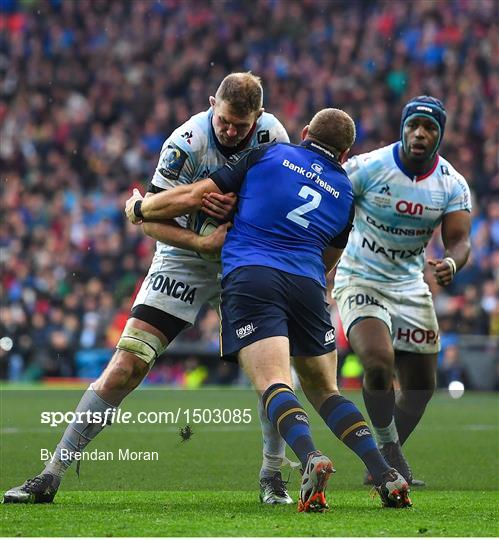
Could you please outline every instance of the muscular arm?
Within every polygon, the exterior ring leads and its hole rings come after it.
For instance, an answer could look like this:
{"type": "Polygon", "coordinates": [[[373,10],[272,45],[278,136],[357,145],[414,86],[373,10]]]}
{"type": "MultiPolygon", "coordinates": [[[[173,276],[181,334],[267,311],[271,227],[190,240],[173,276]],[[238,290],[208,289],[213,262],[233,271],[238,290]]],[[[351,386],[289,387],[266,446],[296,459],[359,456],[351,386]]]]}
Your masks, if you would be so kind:
{"type": "Polygon", "coordinates": [[[445,249],[444,260],[428,260],[429,264],[434,268],[434,272],[437,282],[441,285],[445,286],[451,283],[455,274],[452,263],[448,258],[452,259],[456,266],[456,271],[463,267],[466,263],[468,259],[470,251],[470,241],[469,237],[471,224],[471,217],[468,211],[461,210],[453,212],[444,215],[442,221],[442,239],[445,249]]]}
{"type": "Polygon", "coordinates": [[[445,257],[452,257],[456,264],[458,270],[466,264],[469,256],[471,247],[469,237],[471,225],[471,214],[467,211],[456,211],[443,216],[442,225],[442,239],[445,249],[445,257]]]}
{"type": "Polygon", "coordinates": [[[169,219],[181,216],[185,214],[201,208],[203,194],[213,192],[222,193],[217,185],[209,177],[193,184],[183,185],[149,196],[143,200],[141,208],[144,221],[149,221],[169,219]]]}
{"type": "MultiPolygon", "coordinates": [[[[180,226],[174,219],[168,219],[160,221],[147,221],[142,223],[142,227],[145,234],[161,242],[179,248],[209,254],[215,253],[219,251],[227,230],[227,225],[221,225],[216,232],[209,237],[203,237],[191,230],[180,226]]],[[[154,194],[149,192],[144,196],[147,198],[154,196],[154,194]]]]}

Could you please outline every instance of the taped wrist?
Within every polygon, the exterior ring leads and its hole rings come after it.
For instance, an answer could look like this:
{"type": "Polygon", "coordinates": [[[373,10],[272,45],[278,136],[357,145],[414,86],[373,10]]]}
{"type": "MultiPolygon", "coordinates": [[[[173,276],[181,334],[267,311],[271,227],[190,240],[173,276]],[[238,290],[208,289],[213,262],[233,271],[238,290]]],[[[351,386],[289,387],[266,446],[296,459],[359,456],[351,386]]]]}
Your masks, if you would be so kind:
{"type": "Polygon", "coordinates": [[[453,278],[457,271],[457,266],[455,260],[451,257],[446,257],[442,260],[446,262],[447,262],[451,269],[453,278]]]}

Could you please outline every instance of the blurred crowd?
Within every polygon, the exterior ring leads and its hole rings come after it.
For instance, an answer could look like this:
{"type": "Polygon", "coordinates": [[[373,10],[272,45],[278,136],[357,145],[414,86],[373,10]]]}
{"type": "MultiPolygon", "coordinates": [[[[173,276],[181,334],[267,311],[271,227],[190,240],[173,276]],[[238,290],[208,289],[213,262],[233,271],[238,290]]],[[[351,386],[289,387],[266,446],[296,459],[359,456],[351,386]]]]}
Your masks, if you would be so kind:
{"type": "MultiPolygon", "coordinates": [[[[2,218],[0,232],[1,290],[0,325],[0,378],[78,375],[78,354],[97,349],[112,350],[126,321],[133,297],[149,266],[155,243],[123,220],[123,205],[132,187],[148,185],[164,139],[193,114],[208,108],[208,99],[228,72],[250,70],[263,78],[265,107],[282,121],[295,143],[305,122],[321,107],[333,106],[345,109],[356,121],[358,138],[352,153],[368,151],[398,139],[402,104],[415,95],[429,93],[443,99],[449,117],[441,152],[468,180],[473,196],[472,258],[447,290],[440,289],[428,274],[444,335],[499,335],[499,189],[497,127],[498,72],[495,0],[382,1],[368,0],[2,0],[0,7],[0,150],[2,218]]],[[[206,310],[196,326],[178,338],[179,343],[197,343],[215,354],[218,341],[218,320],[214,311],[206,310]]],[[[160,382],[185,382],[193,372],[214,382],[228,375],[222,370],[210,378],[195,357],[186,363],[176,360],[151,375],[160,382]]],[[[442,255],[442,245],[437,238],[429,247],[429,256],[442,255]]]]}

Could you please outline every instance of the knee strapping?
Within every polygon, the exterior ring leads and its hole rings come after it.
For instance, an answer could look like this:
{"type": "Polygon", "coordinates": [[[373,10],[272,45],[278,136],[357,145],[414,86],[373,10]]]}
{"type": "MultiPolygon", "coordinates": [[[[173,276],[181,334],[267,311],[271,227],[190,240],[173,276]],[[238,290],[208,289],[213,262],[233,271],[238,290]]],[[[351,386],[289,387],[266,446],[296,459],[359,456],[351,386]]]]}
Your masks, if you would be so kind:
{"type": "Polygon", "coordinates": [[[116,348],[133,354],[145,362],[151,367],[155,360],[166,350],[167,346],[163,344],[159,338],[153,334],[147,331],[132,327],[131,321],[128,321],[118,342],[116,348]]]}

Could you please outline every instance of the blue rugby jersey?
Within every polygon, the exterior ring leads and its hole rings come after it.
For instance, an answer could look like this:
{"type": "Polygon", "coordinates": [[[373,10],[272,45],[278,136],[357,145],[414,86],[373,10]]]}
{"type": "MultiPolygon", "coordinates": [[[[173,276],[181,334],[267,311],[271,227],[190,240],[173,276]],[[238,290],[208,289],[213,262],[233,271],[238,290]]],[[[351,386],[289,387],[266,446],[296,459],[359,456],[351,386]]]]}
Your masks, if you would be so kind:
{"type": "Polygon", "coordinates": [[[226,165],[210,176],[223,193],[236,192],[240,196],[233,228],[229,231],[222,252],[223,277],[240,266],[264,266],[311,278],[325,286],[325,267],[323,261],[323,252],[328,245],[344,249],[352,225],[354,208],[352,187],[347,175],[329,151],[312,141],[305,141],[300,145],[275,143],[248,150],[229,159],[226,165]]]}

